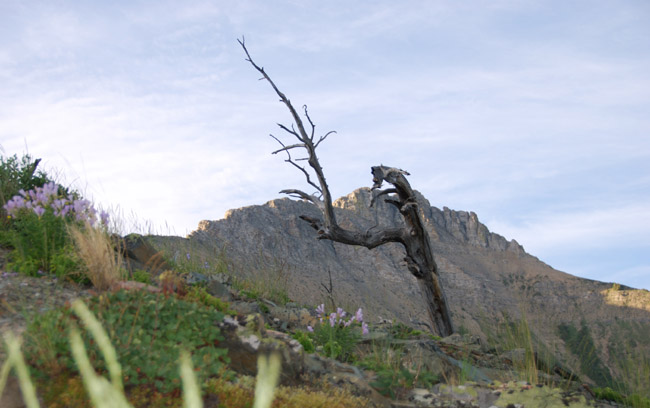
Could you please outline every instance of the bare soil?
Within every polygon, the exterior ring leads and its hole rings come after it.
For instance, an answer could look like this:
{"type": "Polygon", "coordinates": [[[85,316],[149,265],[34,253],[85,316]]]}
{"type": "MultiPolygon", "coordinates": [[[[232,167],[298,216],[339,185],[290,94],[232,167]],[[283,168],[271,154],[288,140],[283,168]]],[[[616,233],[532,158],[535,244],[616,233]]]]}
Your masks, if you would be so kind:
{"type": "MultiPolygon", "coordinates": [[[[63,305],[79,297],[86,297],[94,293],[91,289],[72,282],[63,281],[51,276],[35,277],[29,277],[7,272],[4,267],[5,261],[8,251],[0,248],[0,339],[4,337],[4,334],[10,331],[17,335],[22,334],[30,319],[34,316],[63,305]]],[[[0,361],[4,361],[4,345],[0,350],[0,361]]]]}

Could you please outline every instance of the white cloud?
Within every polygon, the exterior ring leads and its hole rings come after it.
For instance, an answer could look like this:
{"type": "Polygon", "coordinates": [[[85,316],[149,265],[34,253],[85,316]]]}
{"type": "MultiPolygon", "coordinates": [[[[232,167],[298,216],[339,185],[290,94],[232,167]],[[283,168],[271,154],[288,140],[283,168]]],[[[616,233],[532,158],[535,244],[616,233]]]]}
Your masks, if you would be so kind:
{"type": "Polygon", "coordinates": [[[580,251],[585,249],[598,250],[633,245],[637,247],[646,248],[650,247],[650,237],[647,233],[647,225],[645,221],[650,219],[650,205],[632,204],[600,208],[587,207],[575,210],[565,210],[554,213],[547,212],[532,214],[521,220],[505,220],[493,219],[486,222],[491,229],[509,238],[515,238],[527,248],[528,252],[535,254],[547,254],[555,252],[580,251]]]}

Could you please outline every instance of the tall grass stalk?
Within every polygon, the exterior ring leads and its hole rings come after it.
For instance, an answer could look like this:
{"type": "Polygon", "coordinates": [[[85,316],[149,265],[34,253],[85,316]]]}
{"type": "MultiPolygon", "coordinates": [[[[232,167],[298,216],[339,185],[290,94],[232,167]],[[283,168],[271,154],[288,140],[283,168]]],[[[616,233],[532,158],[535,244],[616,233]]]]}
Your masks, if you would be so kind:
{"type": "Polygon", "coordinates": [[[13,334],[10,332],[5,335],[5,341],[7,348],[7,359],[3,365],[0,377],[0,396],[2,396],[10,370],[14,368],[17,374],[23,398],[27,408],[38,408],[39,404],[36,395],[35,389],[29,375],[28,369],[20,349],[21,343],[19,339],[15,338],[13,334]]]}
{"type": "Polygon", "coordinates": [[[94,406],[98,408],[133,408],[126,399],[123,392],[115,384],[110,382],[95,372],[89,360],[80,334],[77,329],[72,329],[70,336],[71,349],[73,356],[81,374],[82,380],[87,391],[94,406]]]}
{"type": "Polygon", "coordinates": [[[72,305],[73,310],[82,320],[97,342],[98,346],[105,358],[110,376],[112,382],[118,391],[123,391],[122,374],[122,370],[117,358],[117,354],[107,334],[99,322],[85,304],[80,300],[75,300],[72,305]]]}
{"type": "Polygon", "coordinates": [[[79,257],[85,266],[85,273],[91,282],[97,289],[104,290],[108,289],[124,278],[124,272],[122,268],[122,259],[119,251],[114,251],[113,244],[104,228],[100,227],[93,227],[88,221],[82,226],[71,225],[70,230],[70,234],[72,237],[79,257]]]}
{"type": "Polygon", "coordinates": [[[255,400],[253,408],[270,408],[273,401],[276,388],[278,384],[281,367],[281,356],[276,352],[269,355],[260,354],[258,358],[258,372],[256,380],[255,395],[255,400]]]}
{"type": "Polygon", "coordinates": [[[522,312],[522,318],[516,322],[506,322],[504,329],[505,347],[510,350],[523,349],[524,351],[523,359],[518,359],[513,362],[515,369],[530,383],[535,384],[539,383],[538,370],[535,349],[531,332],[525,313],[522,312]]]}
{"type": "Polygon", "coordinates": [[[203,405],[200,393],[200,389],[197,383],[193,368],[190,354],[186,350],[182,350],[180,354],[180,373],[183,386],[184,408],[202,408],[203,405]]]}

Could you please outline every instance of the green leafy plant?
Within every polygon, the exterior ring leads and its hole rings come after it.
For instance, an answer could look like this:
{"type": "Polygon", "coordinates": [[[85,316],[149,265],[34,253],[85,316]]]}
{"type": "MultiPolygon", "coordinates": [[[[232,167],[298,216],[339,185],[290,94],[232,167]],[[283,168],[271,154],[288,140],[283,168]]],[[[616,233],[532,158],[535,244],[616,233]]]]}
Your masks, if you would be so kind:
{"type": "MultiPolygon", "coordinates": [[[[224,317],[223,313],[197,303],[183,301],[175,297],[145,292],[120,292],[89,299],[89,307],[106,328],[111,341],[118,353],[117,358],[122,364],[125,386],[151,385],[164,394],[180,388],[180,382],[176,362],[181,348],[192,352],[192,362],[204,378],[220,374],[228,361],[225,350],[215,346],[222,338],[216,323],[224,317]]],[[[25,352],[27,358],[38,370],[40,376],[52,377],[63,371],[75,370],[67,339],[67,331],[73,320],[68,309],[60,309],[42,317],[36,317],[27,330],[25,352]]],[[[91,363],[103,373],[107,368],[94,341],[85,335],[84,341],[91,363]]]]}
{"type": "MultiPolygon", "coordinates": [[[[14,248],[8,268],[30,276],[35,276],[46,273],[55,273],[58,277],[77,272],[79,264],[68,229],[72,225],[95,225],[98,217],[97,212],[89,201],[80,199],[76,193],[71,193],[53,182],[49,182],[41,187],[36,187],[28,191],[21,190],[2,206],[7,213],[7,220],[3,235],[3,241],[14,248]]],[[[108,215],[104,211],[99,215],[104,226],[108,221],[108,215]]],[[[83,275],[76,274],[82,280],[86,279],[83,275]]]]}
{"type": "Polygon", "coordinates": [[[307,326],[312,335],[315,343],[322,347],[323,352],[327,357],[339,360],[345,362],[353,360],[354,356],[353,352],[362,335],[368,334],[368,326],[363,320],[363,315],[361,307],[353,316],[348,316],[346,312],[341,308],[337,308],[336,312],[332,312],[328,316],[325,312],[325,306],[322,304],[316,308],[316,312],[319,318],[319,324],[315,327],[307,326]]]}
{"type": "Polygon", "coordinates": [[[215,297],[208,293],[204,287],[198,286],[193,286],[188,289],[187,293],[184,297],[186,300],[198,302],[209,307],[214,308],[219,311],[228,314],[234,315],[236,312],[230,309],[230,304],[222,299],[215,297]]]}
{"type": "Polygon", "coordinates": [[[315,353],[315,347],[311,338],[308,333],[300,330],[299,330],[292,334],[292,338],[296,340],[302,345],[305,352],[308,353],[315,353]]]}
{"type": "Polygon", "coordinates": [[[29,154],[25,154],[19,159],[17,155],[6,157],[0,155],[0,207],[5,205],[8,200],[19,193],[20,190],[28,191],[36,187],[41,187],[48,182],[52,181],[48,175],[38,168],[41,159],[34,159],[29,154]]]}

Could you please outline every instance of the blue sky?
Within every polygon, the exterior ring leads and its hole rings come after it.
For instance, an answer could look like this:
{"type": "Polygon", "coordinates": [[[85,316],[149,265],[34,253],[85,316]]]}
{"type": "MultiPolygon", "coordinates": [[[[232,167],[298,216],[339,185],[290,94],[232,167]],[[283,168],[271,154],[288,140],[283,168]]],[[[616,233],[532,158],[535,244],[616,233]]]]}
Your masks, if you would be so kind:
{"type": "Polygon", "coordinates": [[[278,146],[267,134],[282,135],[275,122],[290,123],[288,112],[247,63],[236,39],[244,35],[250,51],[297,107],[307,103],[319,132],[338,131],[318,148],[333,195],[340,196],[371,183],[369,168],[381,163],[409,170],[411,184],[439,208],[474,211],[491,230],[521,243],[526,250],[557,269],[588,278],[650,289],[650,4],[646,1],[189,1],[0,1],[0,145],[6,154],[29,152],[104,207],[115,208],[162,233],[187,234],[203,219],[220,219],[227,209],[262,203],[278,197],[281,188],[307,188],[301,174],[270,153],[278,146]]]}

